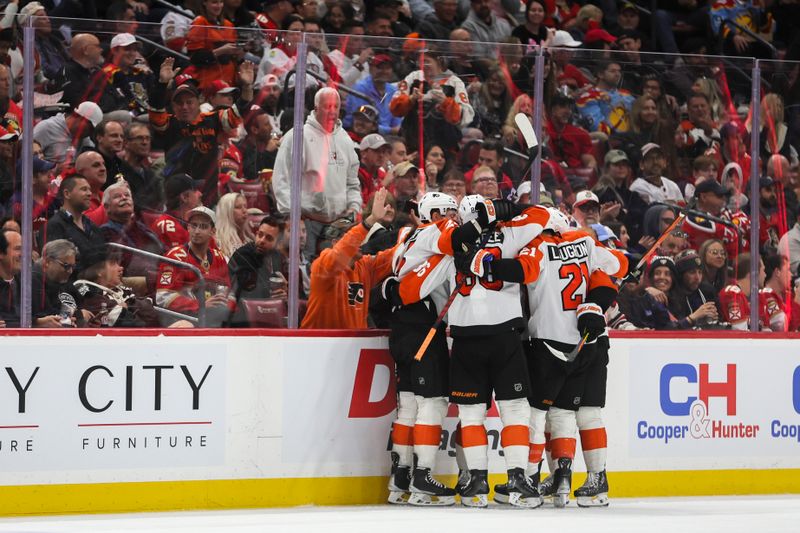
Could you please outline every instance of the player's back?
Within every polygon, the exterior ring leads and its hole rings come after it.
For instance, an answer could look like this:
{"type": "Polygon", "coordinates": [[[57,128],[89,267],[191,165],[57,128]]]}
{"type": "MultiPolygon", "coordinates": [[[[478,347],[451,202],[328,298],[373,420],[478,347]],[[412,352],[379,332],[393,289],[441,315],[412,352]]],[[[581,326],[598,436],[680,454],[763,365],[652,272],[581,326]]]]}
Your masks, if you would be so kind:
{"type": "Polygon", "coordinates": [[[539,262],[539,275],[536,283],[528,285],[529,304],[531,311],[528,327],[531,337],[556,341],[568,344],[577,344],[581,341],[577,327],[577,309],[586,299],[589,290],[591,274],[599,269],[612,276],[622,276],[627,269],[627,262],[621,253],[598,246],[592,237],[580,230],[559,235],[548,234],[538,237],[521,253],[533,256],[539,262]]]}

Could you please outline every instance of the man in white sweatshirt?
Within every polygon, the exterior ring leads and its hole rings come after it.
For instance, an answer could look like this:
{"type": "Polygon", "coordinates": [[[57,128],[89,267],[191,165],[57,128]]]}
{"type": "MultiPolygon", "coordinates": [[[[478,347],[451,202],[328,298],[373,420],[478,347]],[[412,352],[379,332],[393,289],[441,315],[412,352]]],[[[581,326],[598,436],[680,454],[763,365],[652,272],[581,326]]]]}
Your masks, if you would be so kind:
{"type": "MultiPolygon", "coordinates": [[[[317,257],[317,242],[326,227],[337,220],[351,215],[355,217],[361,210],[362,200],[358,175],[359,161],[354,144],[342,126],[339,116],[341,102],[337,90],[325,87],[316,92],[314,110],[309,114],[303,129],[303,149],[301,169],[301,210],[305,218],[308,236],[305,251],[307,258],[317,257]]],[[[273,187],[279,213],[288,214],[290,209],[290,195],[293,130],[289,130],[282,140],[276,159],[273,177],[273,187]]]]}

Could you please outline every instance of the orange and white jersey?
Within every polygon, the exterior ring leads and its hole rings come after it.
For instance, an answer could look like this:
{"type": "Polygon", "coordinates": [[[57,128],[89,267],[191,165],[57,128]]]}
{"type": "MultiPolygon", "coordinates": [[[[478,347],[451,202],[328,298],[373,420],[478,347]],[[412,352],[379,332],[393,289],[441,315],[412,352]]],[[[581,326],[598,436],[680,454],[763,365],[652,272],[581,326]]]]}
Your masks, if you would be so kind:
{"type": "Polygon", "coordinates": [[[528,331],[532,338],[551,340],[567,344],[578,344],[581,338],[577,326],[577,309],[585,300],[589,290],[592,274],[599,269],[611,277],[622,277],[627,273],[628,261],[624,254],[618,251],[602,247],[589,235],[579,230],[559,235],[541,235],[520,252],[520,257],[529,257],[537,264],[538,278],[535,283],[528,285],[528,298],[531,314],[528,324],[528,331]]]}
{"type": "MultiPolygon", "coordinates": [[[[458,227],[457,223],[449,219],[444,219],[437,222],[419,226],[408,236],[409,229],[401,232],[399,239],[402,243],[397,249],[393,258],[393,272],[400,280],[400,295],[405,305],[416,303],[431,295],[451,277],[453,270],[452,231],[458,227]]],[[[433,296],[438,308],[441,303],[441,293],[433,296]]]]}
{"type": "MultiPolygon", "coordinates": [[[[524,327],[520,297],[520,284],[493,279],[491,275],[480,278],[454,271],[454,282],[464,281],[449,311],[449,320],[451,335],[456,336],[487,335],[511,329],[524,327]]],[[[542,232],[549,219],[549,215],[545,209],[540,207],[531,207],[509,222],[505,222],[494,231],[484,248],[498,259],[519,259],[524,273],[524,283],[534,282],[538,275],[538,266],[532,256],[519,256],[522,249],[542,232]]]]}
{"type": "MultiPolygon", "coordinates": [[[[429,87],[429,91],[444,92],[442,86],[453,87],[453,96],[444,98],[441,102],[439,108],[446,121],[452,124],[465,127],[471,123],[475,116],[475,111],[470,102],[466,87],[459,77],[448,70],[437,78],[432,80],[425,77],[421,69],[410,73],[398,83],[398,89],[393,96],[390,102],[390,111],[396,116],[405,116],[410,110],[413,104],[410,98],[415,83],[426,83],[429,87]]],[[[426,93],[423,98],[423,102],[431,97],[426,93]]]]}

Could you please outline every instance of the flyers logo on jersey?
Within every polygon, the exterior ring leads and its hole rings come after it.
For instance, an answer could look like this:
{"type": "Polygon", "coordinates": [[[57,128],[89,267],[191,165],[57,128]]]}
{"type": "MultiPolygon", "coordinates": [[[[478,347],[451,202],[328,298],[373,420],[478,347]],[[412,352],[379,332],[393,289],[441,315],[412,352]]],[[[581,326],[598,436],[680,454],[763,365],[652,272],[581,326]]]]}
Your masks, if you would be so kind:
{"type": "Polygon", "coordinates": [[[365,292],[363,283],[349,282],[348,285],[348,301],[349,305],[354,306],[358,304],[362,304],[364,301],[365,292]]]}

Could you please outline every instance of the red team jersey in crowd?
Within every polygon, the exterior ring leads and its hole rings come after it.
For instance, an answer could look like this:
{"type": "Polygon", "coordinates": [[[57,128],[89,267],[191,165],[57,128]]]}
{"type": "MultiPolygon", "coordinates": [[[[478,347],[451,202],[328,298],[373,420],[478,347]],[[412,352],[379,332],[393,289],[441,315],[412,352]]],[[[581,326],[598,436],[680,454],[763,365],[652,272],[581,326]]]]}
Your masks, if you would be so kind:
{"type": "MultiPolygon", "coordinates": [[[[178,312],[196,312],[200,306],[193,290],[194,286],[197,281],[195,274],[189,270],[180,268],[166,263],[162,263],[159,270],[156,298],[158,305],[178,312]]],[[[224,257],[218,249],[211,247],[205,258],[198,258],[189,248],[188,243],[172,248],[165,256],[169,258],[193,265],[199,269],[205,278],[207,298],[216,293],[217,287],[222,286],[227,288],[231,286],[228,267],[224,257]]]]}
{"type": "MultiPolygon", "coordinates": [[[[520,252],[520,257],[531,257],[536,265],[536,282],[528,285],[528,299],[532,314],[528,324],[530,337],[577,345],[581,338],[577,324],[577,308],[586,300],[592,280],[592,273],[602,270],[607,276],[622,277],[627,273],[628,261],[624,254],[597,244],[593,237],[582,231],[576,231],[558,235],[540,235],[520,252]]],[[[595,278],[595,284],[602,282],[601,278],[595,278]]]]}
{"type": "MultiPolygon", "coordinates": [[[[733,329],[738,330],[748,330],[749,326],[750,314],[749,294],[745,294],[738,285],[734,283],[727,286],[719,293],[719,304],[723,321],[730,323],[733,329]]],[[[770,322],[767,313],[767,298],[763,291],[759,291],[759,326],[762,327],[770,322]]]]}
{"type": "Polygon", "coordinates": [[[731,226],[712,221],[701,216],[690,215],[685,218],[681,228],[683,232],[687,234],[690,248],[697,250],[708,239],[718,239],[722,241],[729,258],[733,258],[749,250],[748,236],[750,224],[747,215],[740,211],[733,213],[727,210],[723,210],[719,217],[728,220],[737,227],[741,228],[742,232],[731,226]]]}
{"type": "Polygon", "coordinates": [[[189,242],[189,235],[188,231],[181,221],[168,213],[164,213],[153,222],[150,229],[154,232],[168,250],[169,249],[182,245],[189,242]]]}

